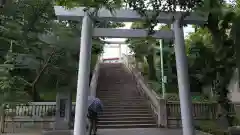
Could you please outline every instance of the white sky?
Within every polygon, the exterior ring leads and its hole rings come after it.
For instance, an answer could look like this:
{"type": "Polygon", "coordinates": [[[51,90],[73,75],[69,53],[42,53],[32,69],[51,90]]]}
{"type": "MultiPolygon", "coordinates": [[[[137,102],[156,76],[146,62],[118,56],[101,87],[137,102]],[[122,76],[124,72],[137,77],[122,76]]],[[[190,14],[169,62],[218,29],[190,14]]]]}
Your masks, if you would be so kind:
{"type": "MultiPolygon", "coordinates": [[[[120,55],[119,49],[118,48],[114,48],[106,47],[104,49],[103,57],[106,58],[110,58],[119,57],[120,55]]],[[[190,24],[189,26],[185,27],[184,30],[184,34],[185,38],[187,36],[189,32],[193,32],[194,30],[190,24]]],[[[130,51],[127,46],[128,45],[121,45],[121,54],[128,54],[130,51]]],[[[125,38],[111,38],[107,39],[107,41],[124,41],[127,39],[125,38]]],[[[124,23],[125,25],[126,26],[121,28],[125,29],[130,29],[132,23],[130,22],[124,23]]]]}

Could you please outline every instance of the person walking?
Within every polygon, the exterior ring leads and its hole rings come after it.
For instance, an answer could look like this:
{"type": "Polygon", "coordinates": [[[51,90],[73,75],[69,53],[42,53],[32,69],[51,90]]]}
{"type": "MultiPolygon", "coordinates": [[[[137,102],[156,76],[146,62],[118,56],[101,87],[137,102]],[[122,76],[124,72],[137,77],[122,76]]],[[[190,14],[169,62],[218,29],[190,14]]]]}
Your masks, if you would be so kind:
{"type": "Polygon", "coordinates": [[[102,113],[103,109],[103,105],[100,99],[98,98],[92,97],[94,96],[89,96],[88,99],[88,112],[87,117],[89,120],[90,125],[89,130],[89,135],[91,135],[92,134],[92,130],[93,131],[93,135],[96,135],[97,129],[97,124],[99,115],[102,113]]]}

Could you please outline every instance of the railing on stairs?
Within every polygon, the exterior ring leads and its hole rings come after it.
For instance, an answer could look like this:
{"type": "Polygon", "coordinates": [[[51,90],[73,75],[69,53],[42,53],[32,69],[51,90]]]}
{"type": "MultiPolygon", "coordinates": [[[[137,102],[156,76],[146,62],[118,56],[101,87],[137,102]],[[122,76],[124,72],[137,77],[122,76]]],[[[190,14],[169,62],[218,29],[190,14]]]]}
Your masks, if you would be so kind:
{"type": "Polygon", "coordinates": [[[167,123],[166,100],[160,98],[154,91],[149,88],[148,84],[145,83],[144,79],[139,71],[136,70],[136,67],[134,61],[135,61],[133,57],[131,56],[124,55],[123,58],[123,63],[129,71],[133,74],[134,78],[135,79],[137,84],[138,90],[140,90],[140,94],[144,96],[145,96],[149,103],[153,112],[154,112],[155,116],[157,120],[158,127],[167,127],[167,123]]]}
{"type": "Polygon", "coordinates": [[[99,72],[101,60],[99,56],[98,59],[94,69],[92,79],[91,77],[90,90],[90,96],[94,96],[95,98],[96,94],[96,91],[98,82],[99,72]]]}
{"type": "MultiPolygon", "coordinates": [[[[157,119],[157,123],[159,127],[168,127],[172,125],[176,126],[177,127],[181,127],[181,115],[180,102],[178,101],[169,101],[161,98],[157,95],[155,91],[150,88],[144,79],[142,74],[137,70],[135,60],[132,55],[128,56],[125,55],[123,58],[123,63],[128,70],[132,73],[137,83],[138,90],[140,90],[141,94],[145,96],[148,100],[151,107],[157,119]]],[[[217,115],[219,112],[219,106],[216,102],[212,102],[208,101],[210,102],[193,102],[192,105],[193,111],[192,109],[192,114],[195,121],[201,121],[212,120],[217,119],[217,115]]],[[[236,107],[240,108],[240,104],[239,103],[235,103],[233,104],[232,104],[230,109],[229,112],[231,112],[234,116],[236,113],[236,107]]]]}

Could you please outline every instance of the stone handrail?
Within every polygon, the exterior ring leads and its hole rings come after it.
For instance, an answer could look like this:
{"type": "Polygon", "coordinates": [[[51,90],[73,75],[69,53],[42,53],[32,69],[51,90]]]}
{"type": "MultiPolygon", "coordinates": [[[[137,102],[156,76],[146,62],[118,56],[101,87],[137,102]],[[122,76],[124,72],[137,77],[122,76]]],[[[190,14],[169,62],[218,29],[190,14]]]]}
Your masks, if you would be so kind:
{"type": "Polygon", "coordinates": [[[155,115],[157,119],[157,123],[160,128],[162,126],[165,127],[167,126],[166,101],[166,100],[160,98],[154,91],[149,88],[148,84],[146,84],[143,77],[139,71],[138,72],[134,65],[134,59],[130,57],[132,56],[125,56],[127,55],[123,56],[123,62],[126,67],[133,75],[136,81],[138,89],[140,92],[140,94],[144,95],[147,99],[151,107],[151,108],[155,115]]]}
{"type": "Polygon", "coordinates": [[[99,56],[95,66],[91,80],[90,87],[90,96],[94,96],[95,98],[96,94],[96,90],[98,82],[99,72],[100,64],[101,60],[99,56]]]}

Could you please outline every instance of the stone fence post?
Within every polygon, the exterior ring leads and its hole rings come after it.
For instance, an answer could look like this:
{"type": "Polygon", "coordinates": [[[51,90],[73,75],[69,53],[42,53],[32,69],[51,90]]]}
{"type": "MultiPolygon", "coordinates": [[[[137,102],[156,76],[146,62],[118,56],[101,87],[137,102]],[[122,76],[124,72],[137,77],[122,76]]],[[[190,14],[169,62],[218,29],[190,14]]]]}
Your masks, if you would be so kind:
{"type": "Polygon", "coordinates": [[[4,133],[5,121],[5,114],[4,105],[1,105],[0,108],[0,133],[4,133]]]}
{"type": "Polygon", "coordinates": [[[164,99],[160,98],[159,100],[158,98],[159,103],[158,112],[158,127],[167,127],[167,101],[164,99]]]}
{"type": "Polygon", "coordinates": [[[57,130],[65,130],[70,129],[71,119],[72,106],[71,93],[70,91],[65,91],[67,92],[58,92],[56,98],[56,109],[55,124],[54,129],[57,130]]]}

